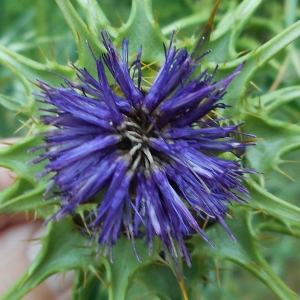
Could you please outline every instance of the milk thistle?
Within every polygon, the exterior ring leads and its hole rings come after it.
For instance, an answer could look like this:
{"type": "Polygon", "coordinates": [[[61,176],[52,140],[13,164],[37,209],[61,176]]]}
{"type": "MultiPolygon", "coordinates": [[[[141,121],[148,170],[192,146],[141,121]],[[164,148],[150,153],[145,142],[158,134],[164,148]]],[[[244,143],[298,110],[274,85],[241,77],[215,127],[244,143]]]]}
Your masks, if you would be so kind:
{"type": "Polygon", "coordinates": [[[242,184],[244,174],[253,172],[241,166],[238,154],[244,151],[247,144],[238,139],[240,125],[226,125],[225,118],[217,117],[214,111],[218,109],[225,109],[226,105],[221,102],[231,81],[242,71],[243,63],[228,78],[213,82],[217,68],[210,74],[208,70],[199,71],[200,61],[207,52],[196,58],[196,51],[189,53],[187,49],[178,49],[173,45],[174,33],[165,52],[165,61],[148,91],[143,88],[142,46],[139,50],[135,61],[129,66],[129,39],[124,39],[122,45],[122,54],[119,53],[107,32],[102,30],[101,37],[107,52],[97,59],[91,48],[97,71],[97,79],[86,69],[76,68],[78,81],[71,80],[60,75],[66,84],[59,88],[51,86],[45,82],[39,81],[41,101],[50,106],[42,109],[48,113],[41,116],[42,123],[57,128],[43,133],[45,144],[32,150],[45,149],[33,162],[38,163],[44,160],[48,160],[44,170],[38,176],[52,174],[51,183],[45,193],[46,200],[54,197],[61,201],[61,208],[52,218],[60,220],[67,214],[74,214],[77,207],[101,192],[104,196],[96,210],[90,213],[88,227],[98,239],[99,247],[104,246],[109,250],[115,245],[123,230],[133,242],[138,238],[145,238],[151,251],[155,235],[161,239],[164,249],[174,257],[178,255],[184,256],[190,266],[189,254],[183,238],[197,232],[213,246],[199,224],[201,219],[211,218],[221,223],[229,234],[233,238],[224,220],[232,200],[239,203],[246,202],[243,196],[249,196],[247,189],[242,184]],[[236,160],[228,160],[217,156],[228,151],[238,156],[236,160]],[[107,69],[115,80],[114,86],[109,85],[107,69]]]}

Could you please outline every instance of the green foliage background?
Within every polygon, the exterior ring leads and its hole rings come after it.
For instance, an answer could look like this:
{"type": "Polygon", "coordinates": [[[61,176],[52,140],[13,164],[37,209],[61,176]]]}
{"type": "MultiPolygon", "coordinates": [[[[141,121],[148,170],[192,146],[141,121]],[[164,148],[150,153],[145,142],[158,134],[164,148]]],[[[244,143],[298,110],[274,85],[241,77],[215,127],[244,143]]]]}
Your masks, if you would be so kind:
{"type": "MultiPolygon", "coordinates": [[[[244,158],[245,165],[265,173],[253,176],[247,184],[252,196],[250,204],[242,207],[234,206],[230,212],[233,218],[227,222],[237,241],[233,243],[218,223],[210,226],[205,230],[216,246],[214,250],[199,237],[194,237],[187,241],[192,253],[193,265],[189,270],[181,260],[168,266],[159,255],[162,246],[157,242],[153,256],[149,257],[147,248],[142,241],[138,246],[143,263],[137,263],[130,241],[122,237],[115,249],[115,261],[112,265],[106,257],[95,259],[96,245],[89,247],[89,238],[81,234],[71,217],[57,223],[50,222],[46,236],[42,239],[43,249],[29,269],[2,299],[20,299],[29,291],[49,276],[72,269],[76,270],[73,299],[168,299],[175,300],[184,299],[184,289],[189,299],[297,299],[300,292],[300,241],[300,184],[299,159],[300,137],[300,39],[300,6],[296,0],[243,0],[221,1],[214,22],[214,28],[207,47],[214,51],[205,58],[204,65],[213,69],[216,63],[220,64],[218,79],[227,76],[243,61],[247,61],[242,73],[237,77],[230,87],[225,101],[233,107],[224,112],[231,116],[233,122],[246,121],[241,130],[256,135],[260,140],[256,147],[251,147],[244,158]],[[100,282],[95,273],[99,273],[105,283],[100,282]]],[[[38,91],[33,82],[38,78],[58,86],[61,80],[45,69],[54,70],[66,76],[74,77],[76,72],[68,66],[71,61],[94,72],[92,59],[85,44],[87,39],[98,56],[104,51],[99,38],[99,30],[107,29],[118,45],[124,37],[129,37],[132,55],[142,43],[145,49],[143,57],[145,63],[154,63],[157,68],[161,66],[164,56],[162,42],[168,43],[172,30],[177,30],[176,42],[178,47],[192,48],[201,31],[208,38],[210,30],[202,31],[213,10],[215,0],[155,0],[111,1],[81,0],[71,1],[23,0],[21,6],[17,0],[1,0],[0,5],[0,100],[1,138],[13,136],[22,137],[21,141],[5,149],[0,149],[0,165],[11,169],[18,174],[15,184],[0,193],[0,214],[28,211],[35,212],[42,218],[49,218],[58,207],[55,201],[43,202],[43,192],[46,186],[45,180],[35,182],[34,176],[42,167],[26,164],[34,155],[26,152],[42,141],[31,133],[46,130],[38,121],[37,105],[31,92],[38,91]]],[[[78,215],[91,208],[85,205],[78,210],[78,215]]]]}

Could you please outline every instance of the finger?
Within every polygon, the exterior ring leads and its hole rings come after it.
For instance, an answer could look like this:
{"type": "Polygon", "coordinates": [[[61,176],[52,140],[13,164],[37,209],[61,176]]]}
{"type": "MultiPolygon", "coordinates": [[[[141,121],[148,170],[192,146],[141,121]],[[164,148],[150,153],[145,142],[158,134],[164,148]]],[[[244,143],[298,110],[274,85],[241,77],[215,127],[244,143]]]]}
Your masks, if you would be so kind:
{"type": "MultiPolygon", "coordinates": [[[[5,257],[5,259],[0,259],[0,272],[1,276],[0,287],[0,298],[28,268],[40,251],[42,246],[39,240],[44,234],[45,229],[42,225],[42,220],[38,220],[32,221],[34,217],[33,214],[20,213],[13,215],[0,215],[0,257],[5,257]]],[[[29,293],[29,294],[22,298],[24,300],[69,300],[71,297],[71,288],[73,277],[73,271],[69,271],[64,275],[59,274],[53,275],[29,293]]],[[[16,174],[10,170],[0,166],[0,191],[10,186],[14,181],[16,174]]],[[[18,139],[7,139],[0,142],[0,147],[6,147],[15,143],[18,139]]]]}
{"type": "MultiPolygon", "coordinates": [[[[5,229],[0,232],[0,257],[6,257],[0,260],[0,272],[1,276],[0,287],[0,298],[28,268],[41,250],[41,244],[40,239],[45,233],[45,229],[42,225],[42,220],[34,220],[36,221],[20,222],[16,225],[7,226],[5,229]]],[[[71,298],[71,286],[73,274],[68,274],[63,281],[63,275],[54,275],[41,284],[22,299],[25,300],[65,300],[71,298]]],[[[10,222],[15,218],[11,217],[10,222]]]]}
{"type": "MultiPolygon", "coordinates": [[[[13,183],[16,176],[15,173],[8,169],[3,167],[0,167],[0,190],[2,190],[6,188],[12,184],[13,183]]],[[[8,138],[10,139],[1,140],[0,143],[0,148],[7,147],[13,144],[19,140],[18,138],[8,138]]]]}

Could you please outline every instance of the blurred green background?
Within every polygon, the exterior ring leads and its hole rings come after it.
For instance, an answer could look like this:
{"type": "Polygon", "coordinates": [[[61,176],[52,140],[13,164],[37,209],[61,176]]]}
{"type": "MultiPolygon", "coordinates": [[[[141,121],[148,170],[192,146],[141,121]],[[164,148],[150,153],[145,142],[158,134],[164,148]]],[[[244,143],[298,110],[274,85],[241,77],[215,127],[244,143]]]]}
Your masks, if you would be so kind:
{"type": "MultiPolygon", "coordinates": [[[[54,0],[0,0],[0,44],[38,62],[44,63],[46,58],[54,56],[59,63],[66,64],[70,61],[75,62],[78,58],[73,37],[63,17],[54,0]]],[[[300,5],[297,0],[274,0],[262,2],[242,32],[236,46],[240,52],[250,51],[255,49],[300,19],[300,5]]],[[[213,263],[209,276],[211,283],[206,294],[208,299],[243,300],[276,299],[272,292],[250,273],[230,262],[217,262],[218,271],[213,263]]],[[[211,0],[153,0],[153,6],[158,21],[162,28],[163,33],[170,35],[170,28],[179,29],[182,36],[190,36],[206,22],[205,16],[209,17],[215,2],[211,0]]],[[[298,39],[279,54],[254,77],[247,93],[248,100],[280,88],[299,85],[300,77],[300,40],[298,39]]],[[[272,233],[265,233],[261,240],[261,251],[274,270],[293,291],[300,293],[300,243],[299,239],[272,233]]],[[[282,172],[273,171],[265,175],[266,187],[271,193],[300,207],[300,174],[299,170],[300,162],[300,150],[296,150],[283,157],[287,161],[280,166],[282,172]]],[[[29,117],[23,111],[12,112],[1,105],[0,110],[0,138],[23,136],[29,132],[25,124],[29,117]]],[[[19,103],[27,103],[24,88],[11,71],[0,65],[0,93],[18,100],[19,103]]],[[[127,19],[130,11],[131,1],[98,0],[111,24],[118,26],[127,19]]],[[[272,117],[277,119],[296,124],[300,123],[300,98],[272,111],[272,117]]],[[[215,20],[215,24],[225,14],[229,6],[235,7],[242,1],[232,0],[221,1],[215,20]]],[[[80,1],[74,1],[73,4],[84,20],[84,5],[79,5],[80,1]]],[[[264,218],[263,214],[257,214],[257,218],[264,218]]]]}

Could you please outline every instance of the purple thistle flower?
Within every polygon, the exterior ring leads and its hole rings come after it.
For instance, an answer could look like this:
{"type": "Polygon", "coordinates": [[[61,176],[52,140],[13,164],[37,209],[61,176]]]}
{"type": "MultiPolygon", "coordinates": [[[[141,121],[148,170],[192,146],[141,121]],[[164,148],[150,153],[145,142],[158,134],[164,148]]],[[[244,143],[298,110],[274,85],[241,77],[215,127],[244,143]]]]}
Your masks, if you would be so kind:
{"type": "Polygon", "coordinates": [[[144,91],[142,85],[142,47],[131,67],[128,63],[128,49],[129,41],[125,39],[122,45],[122,55],[120,55],[107,33],[102,31],[102,40],[107,52],[98,59],[93,54],[97,69],[97,79],[86,70],[75,67],[79,81],[73,81],[60,75],[66,83],[61,88],[53,87],[39,80],[42,102],[49,104],[51,108],[41,109],[49,113],[41,116],[42,123],[58,128],[44,133],[45,144],[31,151],[43,148],[47,150],[32,162],[37,163],[44,160],[49,160],[40,176],[52,173],[51,184],[45,193],[47,199],[55,197],[61,201],[61,208],[53,218],[60,220],[67,214],[73,214],[78,206],[88,201],[101,191],[105,196],[96,210],[88,218],[92,220],[88,225],[98,236],[99,246],[106,245],[107,249],[111,249],[124,229],[134,245],[135,238],[146,238],[151,250],[155,235],[161,239],[165,251],[169,251],[173,257],[180,255],[185,257],[190,265],[190,258],[184,242],[184,237],[196,232],[213,246],[199,224],[199,220],[209,217],[221,222],[228,233],[234,239],[224,220],[231,200],[241,203],[246,201],[240,195],[250,196],[242,183],[245,174],[253,171],[243,168],[238,160],[232,161],[221,158],[216,155],[225,152],[238,153],[245,150],[245,144],[235,138],[240,133],[238,129],[240,125],[220,125],[225,118],[216,118],[213,112],[216,108],[227,108],[220,101],[225,94],[226,88],[242,69],[243,65],[239,66],[229,78],[213,83],[213,78],[217,69],[210,75],[207,69],[197,76],[194,75],[201,57],[196,57],[185,49],[178,50],[172,45],[174,34],[169,46],[166,50],[166,60],[148,92],[144,91]],[[105,64],[115,81],[115,86],[111,87],[108,81],[105,64]]]}

